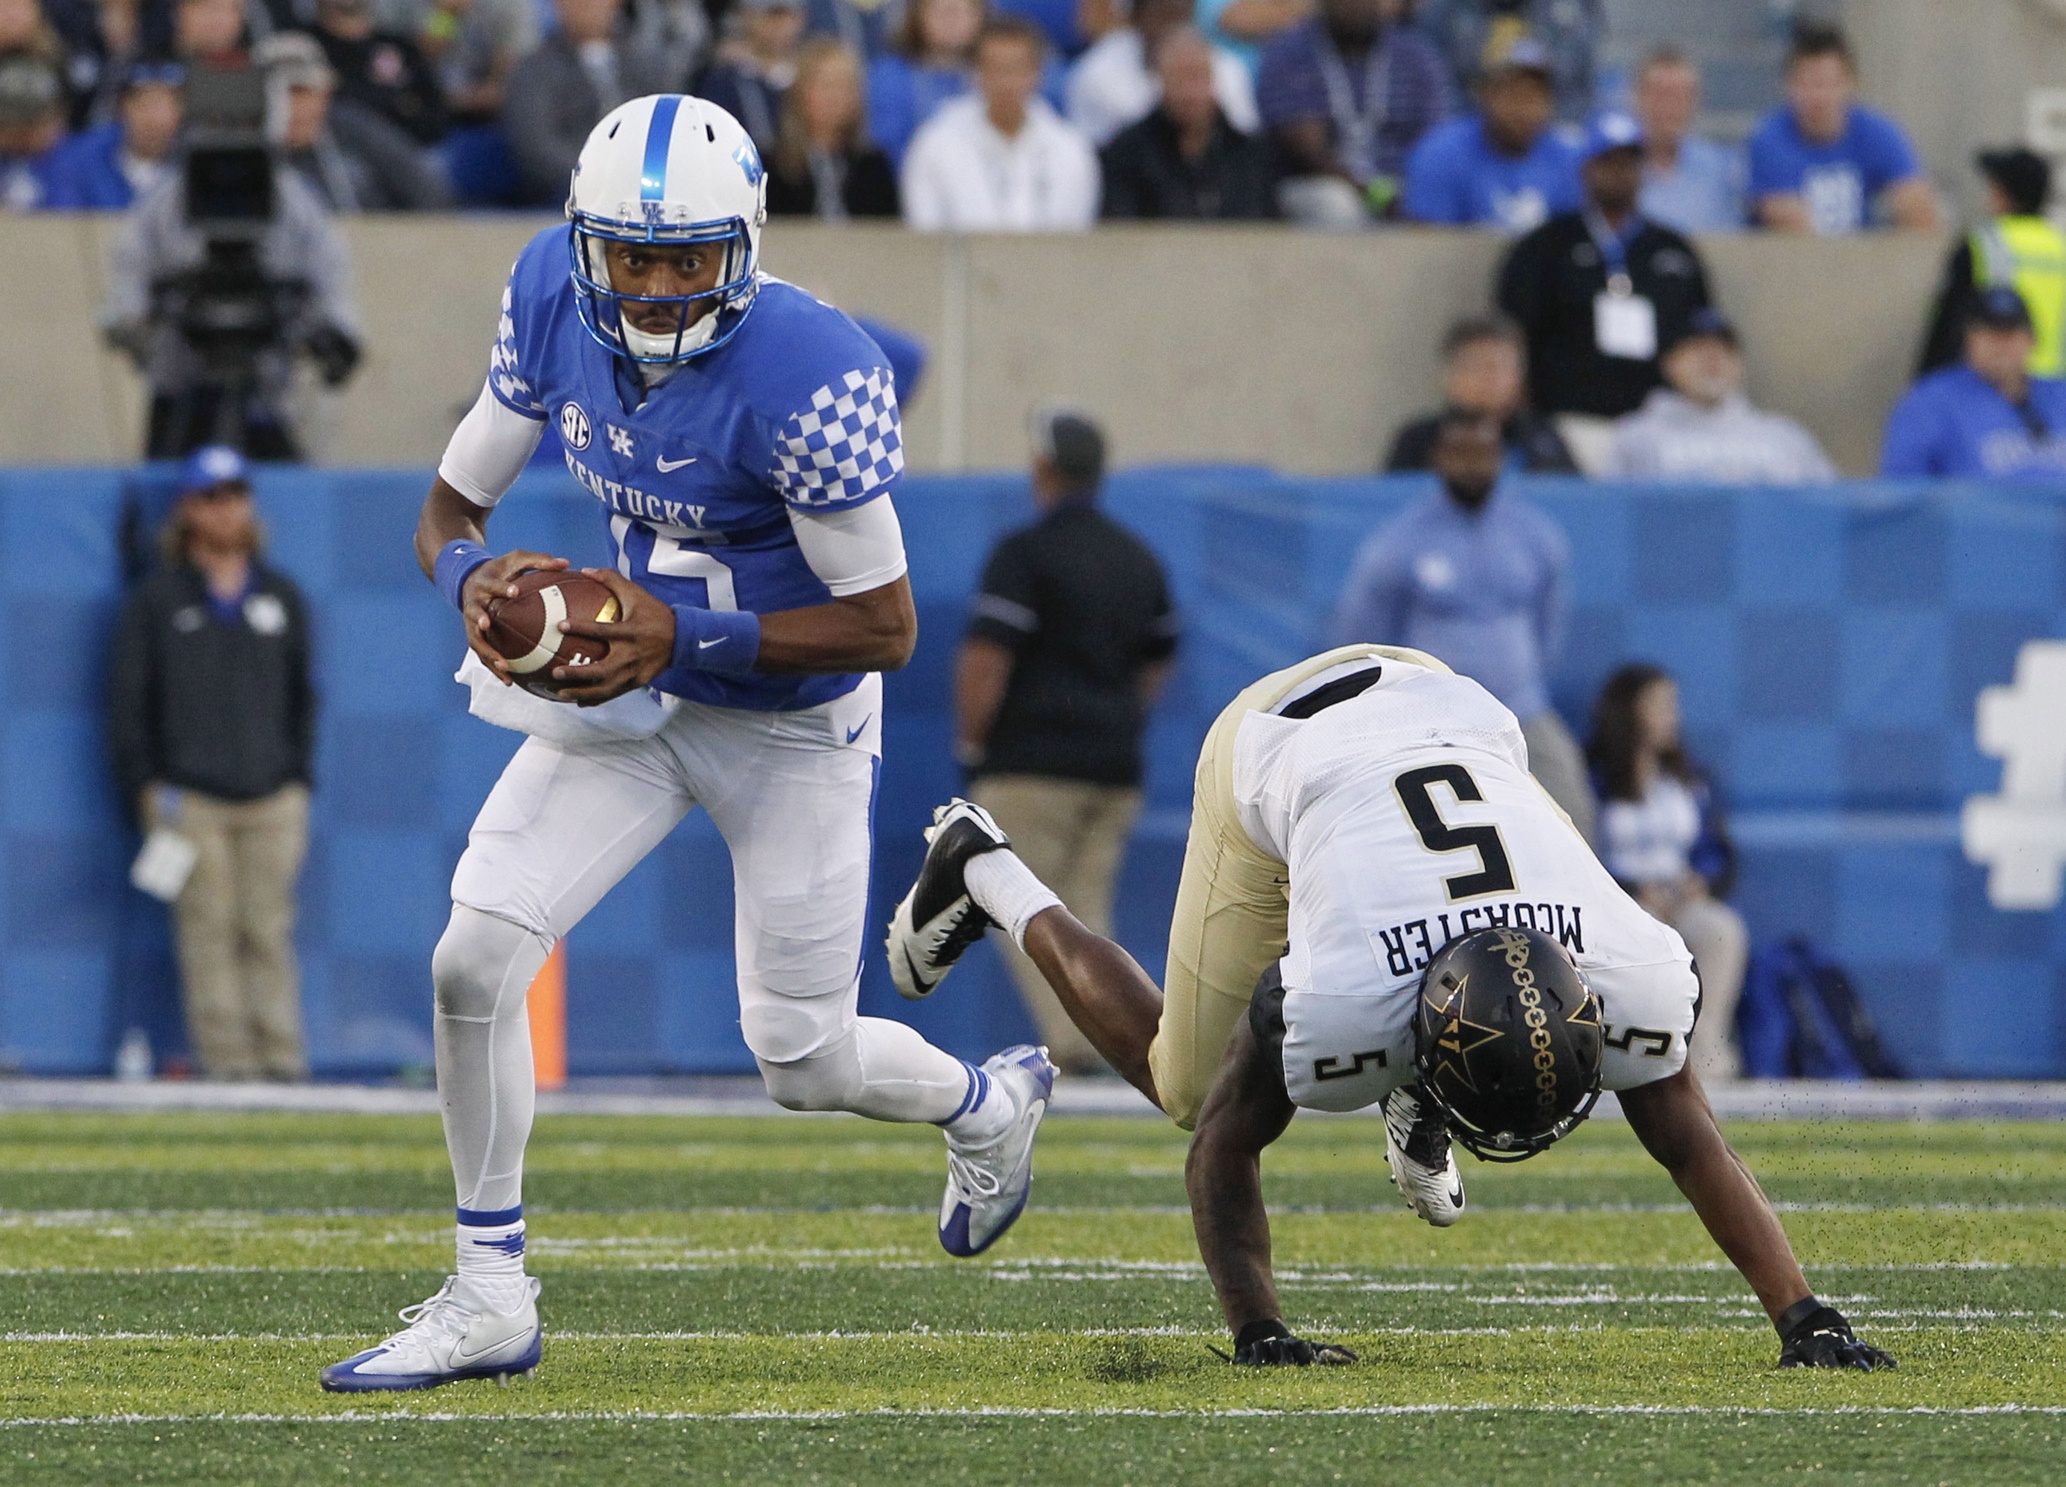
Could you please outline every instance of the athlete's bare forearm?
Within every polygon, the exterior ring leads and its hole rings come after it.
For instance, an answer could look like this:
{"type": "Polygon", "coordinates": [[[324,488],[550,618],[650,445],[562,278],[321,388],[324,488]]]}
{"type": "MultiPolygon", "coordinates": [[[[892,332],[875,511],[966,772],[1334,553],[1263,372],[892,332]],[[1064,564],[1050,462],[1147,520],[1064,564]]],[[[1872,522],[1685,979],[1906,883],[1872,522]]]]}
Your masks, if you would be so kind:
{"type": "Polygon", "coordinates": [[[1075,1025],[1113,1069],[1160,1107],[1161,1102],[1149,1070],[1148,1054],[1159,1025],[1163,1003],[1162,990],[1120,945],[1088,929],[1064,907],[1053,907],[1035,915],[1026,930],[1023,946],[1075,1025]]]}
{"type": "Polygon", "coordinates": [[[1294,1113],[1282,1076],[1244,1018],[1238,1022],[1213,1085],[1201,1109],[1186,1164],[1186,1180],[1200,1252],[1231,1330],[1237,1335],[1252,1322],[1282,1319],[1272,1271],[1270,1231],[1262,1193],[1260,1153],[1284,1132],[1294,1113]]]}
{"type": "Polygon", "coordinates": [[[909,662],[917,640],[917,620],[908,579],[902,576],[891,583],[860,594],[836,598],[829,603],[763,615],[756,671],[774,674],[828,674],[899,670],[909,662]]]}
{"type": "Polygon", "coordinates": [[[485,542],[485,528],[492,510],[475,504],[441,478],[435,479],[421,510],[414,545],[419,565],[426,577],[432,577],[437,555],[451,541],[485,542]]]}
{"type": "Polygon", "coordinates": [[[1723,1138],[1696,1078],[1688,1067],[1671,1078],[1619,1094],[1623,1111],[1644,1147],[1668,1170],[1715,1241],[1749,1282],[1769,1315],[1776,1321],[1785,1310],[1811,1293],[1776,1212],[1749,1170],[1723,1138]]]}

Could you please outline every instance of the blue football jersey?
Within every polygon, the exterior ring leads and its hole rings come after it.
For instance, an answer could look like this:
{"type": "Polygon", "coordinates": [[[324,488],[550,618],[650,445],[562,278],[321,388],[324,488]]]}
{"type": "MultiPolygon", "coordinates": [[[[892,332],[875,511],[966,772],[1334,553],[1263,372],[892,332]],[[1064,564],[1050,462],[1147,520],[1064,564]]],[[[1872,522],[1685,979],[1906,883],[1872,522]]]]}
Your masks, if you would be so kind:
{"type": "MultiPolygon", "coordinates": [[[[569,226],[541,231],[520,254],[508,284],[487,382],[501,403],[528,417],[553,421],[570,471],[601,503],[619,571],[669,604],[766,613],[830,602],[830,592],[812,571],[794,537],[787,509],[847,510],[888,493],[904,464],[893,375],[882,351],[847,315],[787,283],[767,278],[743,323],[726,343],[679,366],[648,392],[635,370],[596,341],[579,320],[570,275],[569,226]]],[[[854,690],[861,676],[743,676],[670,670],[654,685],[700,703],[764,711],[810,708],[854,690]]]]}

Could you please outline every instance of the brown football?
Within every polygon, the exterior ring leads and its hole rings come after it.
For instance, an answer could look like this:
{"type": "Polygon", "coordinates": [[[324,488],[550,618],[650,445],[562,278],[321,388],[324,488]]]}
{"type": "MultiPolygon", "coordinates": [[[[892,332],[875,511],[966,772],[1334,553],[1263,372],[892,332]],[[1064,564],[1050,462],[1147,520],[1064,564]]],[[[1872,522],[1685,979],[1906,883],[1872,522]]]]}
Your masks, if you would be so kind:
{"type": "Polygon", "coordinates": [[[515,579],[516,595],[494,601],[489,608],[488,645],[506,660],[518,684],[537,695],[557,699],[557,690],[549,675],[555,666],[592,665],[607,656],[610,644],[562,634],[557,627],[563,619],[612,623],[620,614],[617,599],[603,583],[572,571],[530,571],[515,579]]]}

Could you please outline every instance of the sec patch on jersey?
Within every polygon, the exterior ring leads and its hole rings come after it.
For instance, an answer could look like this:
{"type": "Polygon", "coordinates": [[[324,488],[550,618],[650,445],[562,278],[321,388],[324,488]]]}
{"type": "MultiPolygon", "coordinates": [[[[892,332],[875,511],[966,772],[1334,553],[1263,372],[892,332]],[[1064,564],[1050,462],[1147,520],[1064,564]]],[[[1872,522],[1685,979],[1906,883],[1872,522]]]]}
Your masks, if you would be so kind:
{"type": "Polygon", "coordinates": [[[489,608],[488,644],[507,662],[519,685],[534,694],[556,700],[559,695],[549,676],[554,666],[590,666],[607,657],[610,644],[562,634],[558,627],[563,620],[613,623],[619,616],[618,600],[604,584],[580,574],[563,571],[532,571],[515,580],[516,594],[493,602],[489,608]]]}

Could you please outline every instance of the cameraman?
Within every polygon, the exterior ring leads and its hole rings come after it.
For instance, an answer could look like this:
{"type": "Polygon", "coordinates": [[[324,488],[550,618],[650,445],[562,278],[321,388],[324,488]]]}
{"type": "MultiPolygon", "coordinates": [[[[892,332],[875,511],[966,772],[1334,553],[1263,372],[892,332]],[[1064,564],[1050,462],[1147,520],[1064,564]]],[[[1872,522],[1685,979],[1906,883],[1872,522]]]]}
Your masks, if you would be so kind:
{"type": "Polygon", "coordinates": [[[188,79],[188,132],[173,176],[139,198],[113,244],[102,328],[110,343],[132,356],[150,385],[148,459],[179,458],[207,444],[227,443],[258,459],[293,461],[304,457],[292,414],[296,360],[310,359],[328,388],[342,385],[360,360],[359,333],[346,247],[326,207],[295,171],[279,168],[266,128],[265,90],[261,73],[195,69],[188,79]]]}

